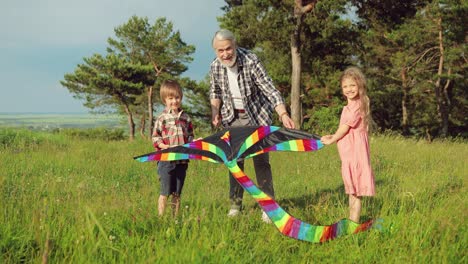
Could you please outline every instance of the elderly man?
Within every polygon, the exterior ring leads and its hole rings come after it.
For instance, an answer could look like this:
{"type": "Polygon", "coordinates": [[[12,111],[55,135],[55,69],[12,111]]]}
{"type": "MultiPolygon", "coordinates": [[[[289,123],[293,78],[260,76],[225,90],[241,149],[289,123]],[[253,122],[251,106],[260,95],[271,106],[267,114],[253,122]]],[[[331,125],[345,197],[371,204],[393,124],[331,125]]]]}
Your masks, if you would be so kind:
{"type": "MultiPolygon", "coordinates": [[[[250,51],[237,46],[233,33],[228,30],[222,29],[215,33],[212,44],[217,58],[211,63],[210,72],[210,100],[212,112],[212,124],[216,127],[221,125],[225,127],[236,126],[267,126],[272,124],[272,115],[274,109],[277,113],[280,120],[286,128],[294,128],[294,122],[289,116],[282,96],[275,86],[258,57],[250,51]]],[[[258,187],[274,199],[274,192],[271,169],[269,161],[269,153],[253,157],[254,166],[258,187]]],[[[243,189],[230,173],[230,195],[231,205],[228,216],[232,217],[238,215],[242,208],[243,189]]],[[[266,213],[262,212],[262,220],[267,223],[271,222],[266,213]]],[[[245,164],[240,160],[239,165],[243,170],[245,164]]]]}

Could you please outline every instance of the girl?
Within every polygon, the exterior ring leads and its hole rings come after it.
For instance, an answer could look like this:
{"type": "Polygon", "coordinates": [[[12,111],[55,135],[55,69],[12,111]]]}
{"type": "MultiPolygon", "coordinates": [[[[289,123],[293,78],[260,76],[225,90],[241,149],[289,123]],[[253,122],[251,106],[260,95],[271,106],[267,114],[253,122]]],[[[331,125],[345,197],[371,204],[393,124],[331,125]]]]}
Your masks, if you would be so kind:
{"type": "Polygon", "coordinates": [[[359,224],[361,209],[361,196],[375,196],[374,177],[370,162],[368,135],[368,128],[371,120],[369,99],[367,95],[366,86],[366,80],[360,69],[356,67],[350,67],[344,71],[340,78],[340,83],[343,94],[347,100],[347,104],[343,109],[340,120],[339,127],[334,135],[326,135],[321,138],[323,144],[328,145],[337,142],[337,146],[342,163],[341,170],[345,188],[345,192],[349,195],[349,208],[350,212],[349,219],[359,224]]]}

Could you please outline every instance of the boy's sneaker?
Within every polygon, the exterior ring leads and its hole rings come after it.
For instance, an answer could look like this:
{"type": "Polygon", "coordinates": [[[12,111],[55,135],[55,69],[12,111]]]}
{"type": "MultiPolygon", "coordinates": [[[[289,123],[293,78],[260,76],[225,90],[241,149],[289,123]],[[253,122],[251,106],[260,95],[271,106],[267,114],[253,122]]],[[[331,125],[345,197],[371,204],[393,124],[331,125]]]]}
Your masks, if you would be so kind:
{"type": "Polygon", "coordinates": [[[263,211],[262,214],[261,218],[263,222],[267,223],[268,224],[272,223],[271,219],[268,217],[267,213],[263,211]]]}
{"type": "Polygon", "coordinates": [[[234,217],[240,214],[240,210],[238,209],[230,209],[227,215],[229,217],[234,217]]]}

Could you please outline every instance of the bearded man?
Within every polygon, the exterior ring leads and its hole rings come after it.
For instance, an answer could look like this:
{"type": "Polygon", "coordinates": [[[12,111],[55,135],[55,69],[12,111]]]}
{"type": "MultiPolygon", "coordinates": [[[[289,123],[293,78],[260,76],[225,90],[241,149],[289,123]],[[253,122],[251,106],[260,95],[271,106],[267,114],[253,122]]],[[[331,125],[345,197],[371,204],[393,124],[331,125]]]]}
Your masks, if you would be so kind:
{"type": "MultiPolygon", "coordinates": [[[[237,46],[234,34],[230,30],[222,29],[215,33],[212,43],[216,56],[210,67],[210,100],[212,112],[212,123],[214,127],[249,126],[268,126],[272,124],[272,118],[273,110],[277,112],[280,120],[285,128],[294,128],[294,123],[288,114],[284,100],[281,94],[275,87],[265,68],[258,57],[250,51],[237,46]]],[[[253,157],[253,161],[258,187],[268,195],[274,199],[274,192],[271,168],[269,161],[269,153],[253,157]]],[[[233,217],[239,215],[242,209],[243,189],[233,176],[229,173],[230,185],[230,196],[231,205],[228,216],[233,217]]],[[[272,223],[264,211],[262,217],[263,222],[272,223]]],[[[240,168],[244,170],[244,161],[238,161],[240,168]]]]}

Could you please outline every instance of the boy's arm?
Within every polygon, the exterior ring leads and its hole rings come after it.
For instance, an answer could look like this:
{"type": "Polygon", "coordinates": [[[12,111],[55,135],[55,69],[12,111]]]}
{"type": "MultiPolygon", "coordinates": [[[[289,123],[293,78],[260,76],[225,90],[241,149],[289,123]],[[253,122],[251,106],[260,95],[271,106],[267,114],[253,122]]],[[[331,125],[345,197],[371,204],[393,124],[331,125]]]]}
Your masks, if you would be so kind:
{"type": "Polygon", "coordinates": [[[153,130],[152,136],[152,140],[154,148],[158,151],[158,150],[165,149],[169,147],[168,145],[164,144],[161,133],[161,129],[163,125],[163,122],[161,118],[159,116],[156,120],[153,130]]]}
{"type": "Polygon", "coordinates": [[[188,121],[188,130],[187,128],[188,136],[188,142],[192,142],[194,139],[194,130],[193,125],[190,119],[188,121]]]}

